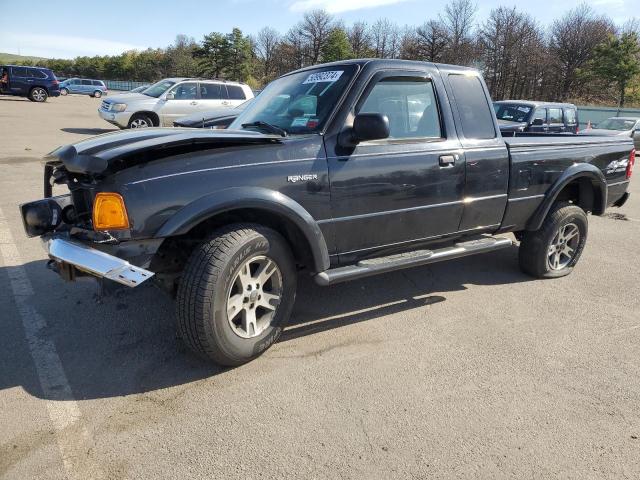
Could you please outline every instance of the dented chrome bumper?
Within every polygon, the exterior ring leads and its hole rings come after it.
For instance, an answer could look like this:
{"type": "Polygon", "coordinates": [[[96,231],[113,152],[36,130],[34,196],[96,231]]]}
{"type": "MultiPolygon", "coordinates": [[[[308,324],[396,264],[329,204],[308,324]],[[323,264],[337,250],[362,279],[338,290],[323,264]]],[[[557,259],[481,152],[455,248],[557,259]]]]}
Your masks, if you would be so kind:
{"type": "Polygon", "coordinates": [[[154,273],[131,264],[127,261],[77,242],[60,238],[49,238],[44,241],[44,247],[51,259],[60,266],[59,271],[68,271],[70,266],[82,272],[101,278],[106,278],[130,287],[135,287],[152,277],[154,273]]]}

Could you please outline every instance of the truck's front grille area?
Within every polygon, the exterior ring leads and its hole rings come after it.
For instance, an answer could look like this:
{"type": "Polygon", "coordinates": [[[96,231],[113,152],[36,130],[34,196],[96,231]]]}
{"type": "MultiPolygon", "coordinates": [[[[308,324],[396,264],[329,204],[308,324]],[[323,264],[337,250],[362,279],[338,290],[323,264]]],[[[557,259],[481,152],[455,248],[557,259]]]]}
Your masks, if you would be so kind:
{"type": "Polygon", "coordinates": [[[104,101],[102,101],[100,109],[105,111],[109,111],[110,107],[110,102],[104,101]]]}

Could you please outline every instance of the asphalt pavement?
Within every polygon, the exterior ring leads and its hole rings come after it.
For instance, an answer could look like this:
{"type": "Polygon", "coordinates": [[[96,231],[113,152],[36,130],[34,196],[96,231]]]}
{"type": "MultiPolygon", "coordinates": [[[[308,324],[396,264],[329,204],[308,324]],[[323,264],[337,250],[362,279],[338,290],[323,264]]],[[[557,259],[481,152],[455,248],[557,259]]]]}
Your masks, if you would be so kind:
{"type": "Polygon", "coordinates": [[[175,337],[173,300],[150,286],[102,294],[93,282],[66,283],[45,268],[46,258],[38,240],[25,237],[16,205],[42,197],[42,155],[59,145],[113,129],[96,115],[99,99],[68,95],[42,105],[11,97],[0,97],[0,463],[2,479],[237,479],[342,479],[513,478],[640,479],[640,301],[637,294],[640,275],[640,172],[636,172],[628,204],[602,217],[591,217],[587,248],[572,275],[557,280],[535,280],[519,272],[515,248],[323,288],[302,277],[292,321],[281,340],[256,361],[236,369],[221,369],[194,357],[175,337]]]}

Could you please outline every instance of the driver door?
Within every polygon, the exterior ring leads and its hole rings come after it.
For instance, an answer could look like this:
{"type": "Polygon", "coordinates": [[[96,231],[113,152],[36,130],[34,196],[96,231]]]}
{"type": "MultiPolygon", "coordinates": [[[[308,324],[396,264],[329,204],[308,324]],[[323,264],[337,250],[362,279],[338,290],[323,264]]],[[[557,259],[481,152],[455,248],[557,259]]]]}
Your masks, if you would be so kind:
{"type": "Polygon", "coordinates": [[[179,118],[196,112],[199,104],[198,82],[184,82],[173,87],[165,94],[165,98],[159,112],[161,126],[173,126],[173,122],[179,118]]]}
{"type": "MultiPolygon", "coordinates": [[[[437,76],[432,77],[424,72],[385,72],[374,76],[355,106],[353,113],[379,113],[388,117],[391,135],[388,139],[361,142],[345,155],[328,158],[331,190],[332,225],[341,264],[406,247],[408,243],[421,241],[456,232],[462,216],[465,179],[465,155],[456,136],[448,140],[442,120],[437,91],[437,76]]],[[[443,95],[443,89],[440,83],[439,94],[443,95]]]]}

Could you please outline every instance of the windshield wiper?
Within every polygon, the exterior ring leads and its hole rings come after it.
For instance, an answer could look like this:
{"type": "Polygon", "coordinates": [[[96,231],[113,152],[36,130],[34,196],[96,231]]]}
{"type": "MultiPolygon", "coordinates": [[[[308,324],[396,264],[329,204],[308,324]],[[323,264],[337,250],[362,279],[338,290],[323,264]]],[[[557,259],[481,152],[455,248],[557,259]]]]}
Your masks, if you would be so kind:
{"type": "Polygon", "coordinates": [[[253,122],[247,123],[240,125],[244,128],[250,127],[254,127],[261,128],[270,132],[271,133],[279,134],[283,137],[287,137],[287,131],[279,127],[263,121],[255,121],[253,122]]]}

